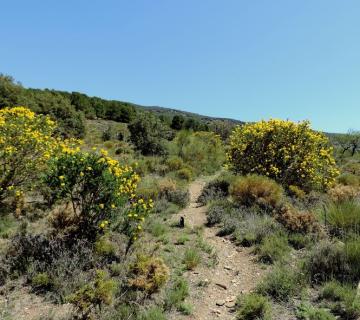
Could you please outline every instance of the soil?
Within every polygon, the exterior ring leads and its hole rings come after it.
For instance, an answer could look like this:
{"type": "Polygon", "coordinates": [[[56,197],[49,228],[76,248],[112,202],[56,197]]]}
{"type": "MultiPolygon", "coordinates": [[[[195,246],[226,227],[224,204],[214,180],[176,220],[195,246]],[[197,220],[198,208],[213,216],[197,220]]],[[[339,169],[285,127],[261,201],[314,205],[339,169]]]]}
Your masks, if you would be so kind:
{"type": "Polygon", "coordinates": [[[203,236],[204,241],[211,245],[215,251],[217,256],[217,262],[214,266],[208,267],[204,265],[200,265],[193,271],[186,272],[185,276],[188,280],[190,285],[190,297],[185,301],[193,306],[193,310],[192,315],[187,316],[179,314],[174,315],[171,319],[191,319],[202,320],[221,319],[225,320],[230,319],[235,319],[234,307],[237,296],[242,293],[246,293],[252,291],[266,271],[261,265],[256,262],[250,248],[237,247],[228,239],[217,236],[218,228],[206,228],[206,217],[207,207],[197,203],[197,199],[206,182],[204,178],[193,182],[189,188],[191,200],[190,205],[179,213],[178,218],[182,215],[185,219],[185,224],[192,228],[204,227],[203,236]]]}

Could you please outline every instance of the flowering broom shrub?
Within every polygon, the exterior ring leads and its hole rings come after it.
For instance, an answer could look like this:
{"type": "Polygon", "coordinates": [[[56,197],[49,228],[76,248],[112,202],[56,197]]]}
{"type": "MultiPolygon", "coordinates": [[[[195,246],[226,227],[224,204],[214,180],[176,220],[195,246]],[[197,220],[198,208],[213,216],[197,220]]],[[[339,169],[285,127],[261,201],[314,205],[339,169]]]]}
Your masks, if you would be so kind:
{"type": "Polygon", "coordinates": [[[132,240],[136,240],[137,235],[142,229],[142,223],[145,219],[145,217],[152,205],[152,200],[146,202],[142,199],[137,199],[135,192],[140,178],[130,166],[122,166],[115,160],[107,156],[107,152],[102,150],[101,154],[94,152],[86,153],[78,151],[70,150],[64,153],[60,157],[56,157],[50,161],[49,169],[44,179],[45,182],[52,191],[50,196],[52,201],[61,200],[71,204],[76,232],[90,238],[94,238],[98,232],[104,231],[108,228],[111,221],[117,221],[121,218],[122,231],[129,236],[132,240]]]}
{"type": "Polygon", "coordinates": [[[273,119],[268,121],[262,121],[252,124],[247,124],[243,126],[239,126],[235,128],[230,138],[230,147],[227,155],[229,168],[237,173],[244,174],[254,173],[267,176],[286,186],[297,186],[306,191],[314,189],[322,190],[332,186],[338,173],[332,153],[332,149],[329,145],[328,139],[321,133],[312,130],[308,121],[296,123],[290,121],[276,120],[273,119]]]}
{"type": "Polygon", "coordinates": [[[56,123],[47,116],[38,115],[24,107],[16,107],[0,109],[0,201],[13,193],[19,196],[25,190],[34,183],[39,176],[40,171],[45,168],[47,162],[51,156],[63,149],[67,149],[73,145],[71,144],[77,142],[68,140],[63,141],[54,137],[54,133],[56,128],[56,123]]]}

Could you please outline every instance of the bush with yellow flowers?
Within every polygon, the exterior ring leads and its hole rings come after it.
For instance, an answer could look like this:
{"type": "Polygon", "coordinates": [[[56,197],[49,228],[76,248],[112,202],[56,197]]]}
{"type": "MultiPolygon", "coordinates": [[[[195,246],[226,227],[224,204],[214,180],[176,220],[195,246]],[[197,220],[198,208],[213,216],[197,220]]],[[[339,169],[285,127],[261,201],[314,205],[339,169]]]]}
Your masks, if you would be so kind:
{"type": "Polygon", "coordinates": [[[230,145],[227,155],[229,168],[237,173],[244,174],[252,173],[267,176],[287,187],[291,185],[300,187],[304,191],[327,189],[333,185],[336,177],[339,173],[333,157],[333,150],[330,146],[327,137],[323,134],[312,130],[308,121],[297,123],[290,121],[277,120],[273,119],[272,120],[246,124],[235,128],[230,138],[230,145]]]}
{"type": "Polygon", "coordinates": [[[49,195],[51,202],[64,202],[71,205],[73,216],[73,223],[76,227],[75,232],[90,239],[95,239],[97,234],[106,232],[112,222],[120,223],[122,232],[128,235],[132,240],[136,240],[138,234],[142,229],[142,223],[152,206],[152,201],[146,202],[142,199],[137,198],[135,192],[140,178],[130,166],[122,166],[115,160],[108,156],[106,151],[102,150],[100,154],[96,152],[81,152],[77,150],[69,150],[61,155],[50,160],[49,168],[43,180],[51,191],[49,195]]]}
{"type": "Polygon", "coordinates": [[[48,116],[38,115],[24,107],[16,107],[0,109],[0,202],[12,193],[20,197],[22,192],[35,183],[41,172],[45,167],[47,162],[52,155],[71,145],[68,141],[62,141],[53,136],[57,125],[48,116]]]}

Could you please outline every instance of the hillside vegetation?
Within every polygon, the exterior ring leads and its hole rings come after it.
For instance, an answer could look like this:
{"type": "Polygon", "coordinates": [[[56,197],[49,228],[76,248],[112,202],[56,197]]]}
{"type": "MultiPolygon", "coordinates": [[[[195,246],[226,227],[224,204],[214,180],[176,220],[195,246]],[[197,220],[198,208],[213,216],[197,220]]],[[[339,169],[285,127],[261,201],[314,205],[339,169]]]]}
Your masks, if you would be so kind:
{"type": "Polygon", "coordinates": [[[215,319],[219,317],[223,319],[358,319],[360,315],[360,296],[357,287],[360,277],[360,138],[357,132],[328,137],[311,129],[310,123],[272,120],[235,126],[234,122],[154,109],[147,111],[136,105],[52,90],[25,89],[6,76],[1,76],[0,84],[0,319],[131,319],[135,320],[168,319],[215,319]],[[263,270],[250,275],[239,268],[244,261],[252,264],[245,270],[263,270]],[[225,273],[217,276],[229,282],[225,285],[215,278],[214,270],[225,273]],[[242,252],[243,261],[231,260],[235,252],[242,252]],[[212,301],[212,291],[220,289],[216,295],[220,300],[212,301]],[[235,284],[247,283],[248,292],[235,284]],[[228,299],[229,292],[237,294],[237,298],[228,299]],[[227,266],[227,259],[240,265],[227,266]]]}

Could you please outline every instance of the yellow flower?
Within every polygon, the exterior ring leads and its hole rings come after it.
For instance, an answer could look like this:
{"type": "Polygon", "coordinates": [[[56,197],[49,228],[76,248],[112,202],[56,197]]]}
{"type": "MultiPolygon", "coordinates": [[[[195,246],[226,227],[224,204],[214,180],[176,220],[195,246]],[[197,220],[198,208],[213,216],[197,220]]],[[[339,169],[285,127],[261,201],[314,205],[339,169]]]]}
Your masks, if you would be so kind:
{"type": "Polygon", "coordinates": [[[104,209],[104,204],[102,203],[100,203],[99,206],[101,209],[104,209]]]}
{"type": "Polygon", "coordinates": [[[80,176],[83,177],[84,175],[84,173],[82,172],[80,172],[80,176]]]}
{"type": "Polygon", "coordinates": [[[64,180],[65,177],[62,175],[60,176],[59,177],[60,180],[64,180]]]}

